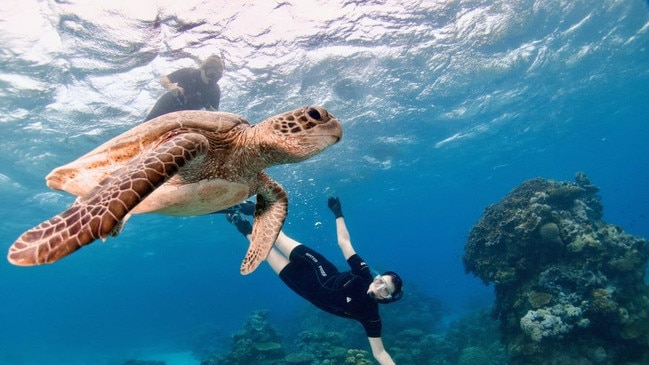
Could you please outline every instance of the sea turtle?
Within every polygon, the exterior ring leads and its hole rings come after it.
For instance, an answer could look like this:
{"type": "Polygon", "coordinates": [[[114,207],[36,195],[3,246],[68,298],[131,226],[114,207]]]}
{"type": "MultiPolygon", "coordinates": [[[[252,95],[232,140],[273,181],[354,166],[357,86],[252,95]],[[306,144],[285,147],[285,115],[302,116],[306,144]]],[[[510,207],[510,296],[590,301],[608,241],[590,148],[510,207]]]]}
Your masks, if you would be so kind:
{"type": "Polygon", "coordinates": [[[157,213],[180,216],[209,214],[232,206],[256,193],[256,202],[251,243],[241,266],[241,274],[249,274],[264,260],[279,233],[287,213],[288,198],[283,188],[262,170],[273,165],[299,162],[313,156],[339,141],[342,136],[342,126],[335,117],[319,106],[309,106],[284,113],[267,119],[255,125],[250,125],[244,118],[231,113],[207,111],[183,111],[167,114],[141,124],[112,139],[76,160],[53,170],[45,179],[50,188],[66,191],[79,197],[68,209],[22,234],[9,249],[8,260],[14,265],[27,266],[53,262],[98,239],[117,235],[131,214],[144,213],[157,213]]]}

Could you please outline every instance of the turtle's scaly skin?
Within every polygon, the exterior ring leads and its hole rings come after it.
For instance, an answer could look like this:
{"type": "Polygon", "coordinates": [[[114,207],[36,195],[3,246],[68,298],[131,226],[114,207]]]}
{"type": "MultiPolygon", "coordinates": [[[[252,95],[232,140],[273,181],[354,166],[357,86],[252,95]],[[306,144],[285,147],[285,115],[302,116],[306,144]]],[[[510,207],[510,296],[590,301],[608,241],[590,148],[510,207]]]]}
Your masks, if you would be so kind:
{"type": "Polygon", "coordinates": [[[314,106],[299,109],[276,116],[252,126],[243,118],[230,113],[202,111],[185,111],[167,114],[142,124],[116,137],[76,160],[52,171],[46,178],[48,186],[78,195],[78,199],[69,209],[29,230],[19,237],[9,249],[8,260],[15,265],[28,266],[53,262],[98,239],[117,235],[131,214],[151,212],[179,216],[207,214],[227,208],[253,195],[257,195],[257,201],[251,243],[240,270],[244,274],[252,272],[267,255],[281,229],[287,213],[288,199],[285,190],[262,170],[273,165],[303,161],[338,142],[342,136],[342,127],[338,120],[321,107],[314,106]]]}

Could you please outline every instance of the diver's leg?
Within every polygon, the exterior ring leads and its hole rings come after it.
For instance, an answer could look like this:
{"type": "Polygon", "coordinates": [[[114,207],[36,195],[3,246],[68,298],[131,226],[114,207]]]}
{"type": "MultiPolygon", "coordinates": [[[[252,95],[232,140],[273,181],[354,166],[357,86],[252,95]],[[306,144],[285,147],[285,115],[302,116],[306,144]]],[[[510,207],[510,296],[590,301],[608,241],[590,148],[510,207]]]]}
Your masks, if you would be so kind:
{"type": "Polygon", "coordinates": [[[273,247],[266,258],[266,261],[275,273],[279,274],[284,267],[289,264],[289,260],[276,249],[273,247]]]}
{"type": "MultiPolygon", "coordinates": [[[[293,248],[298,246],[299,242],[292,240],[281,231],[275,243],[277,248],[273,247],[270,251],[265,260],[270,265],[274,272],[278,274],[289,262],[288,255],[293,248]],[[288,249],[287,254],[283,255],[284,249],[288,249]]],[[[226,214],[226,219],[237,228],[238,231],[250,241],[252,237],[252,226],[249,221],[242,217],[238,213],[226,214]]]]}
{"type": "Polygon", "coordinates": [[[275,247],[286,257],[290,257],[290,254],[293,249],[301,244],[301,243],[289,237],[281,230],[275,242],[275,247]]]}

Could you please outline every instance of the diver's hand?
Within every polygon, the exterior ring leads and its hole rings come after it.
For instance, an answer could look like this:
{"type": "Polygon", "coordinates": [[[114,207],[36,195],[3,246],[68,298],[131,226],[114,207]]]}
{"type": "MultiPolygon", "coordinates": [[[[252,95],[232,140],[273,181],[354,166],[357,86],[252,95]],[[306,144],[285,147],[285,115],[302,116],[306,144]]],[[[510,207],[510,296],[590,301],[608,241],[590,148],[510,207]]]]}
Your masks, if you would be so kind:
{"type": "Polygon", "coordinates": [[[181,87],[177,85],[173,85],[175,86],[171,88],[170,92],[177,98],[184,98],[185,94],[184,92],[184,88],[181,87]]]}
{"type": "Polygon", "coordinates": [[[343,217],[342,209],[340,201],[338,197],[329,197],[328,200],[328,206],[336,218],[343,217]]]}

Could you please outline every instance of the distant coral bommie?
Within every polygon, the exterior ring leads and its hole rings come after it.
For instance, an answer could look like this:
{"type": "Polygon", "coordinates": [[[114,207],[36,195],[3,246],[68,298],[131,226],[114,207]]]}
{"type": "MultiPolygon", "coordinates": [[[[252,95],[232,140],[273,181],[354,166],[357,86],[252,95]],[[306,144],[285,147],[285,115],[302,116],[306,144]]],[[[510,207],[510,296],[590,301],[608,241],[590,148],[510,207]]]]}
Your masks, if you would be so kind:
{"type": "Polygon", "coordinates": [[[495,285],[496,300],[494,313],[500,321],[504,340],[510,353],[512,364],[545,365],[564,363],[580,363],[584,359],[593,364],[619,364],[649,360],[649,289],[644,281],[649,255],[649,241],[628,234],[618,227],[602,221],[603,208],[597,195],[599,189],[592,185],[585,174],[577,173],[575,183],[559,182],[538,178],[526,181],[512,191],[499,202],[488,207],[469,235],[463,259],[466,270],[474,274],[486,283],[495,285]]]}

